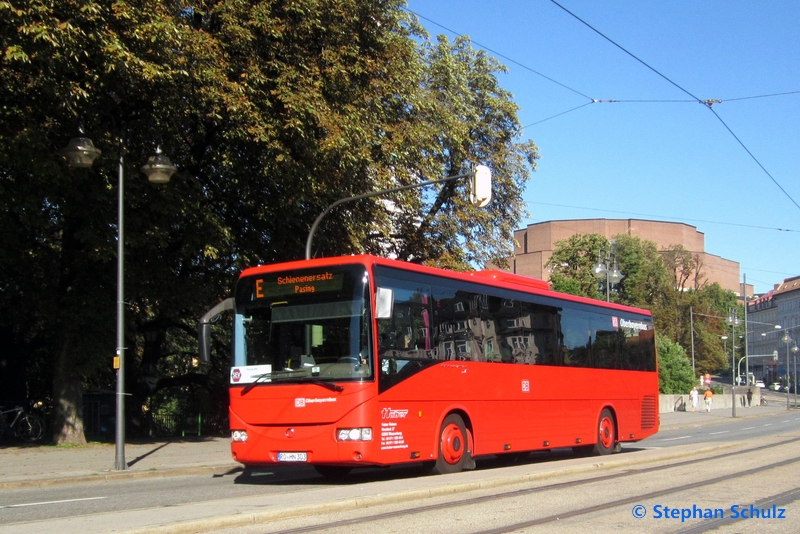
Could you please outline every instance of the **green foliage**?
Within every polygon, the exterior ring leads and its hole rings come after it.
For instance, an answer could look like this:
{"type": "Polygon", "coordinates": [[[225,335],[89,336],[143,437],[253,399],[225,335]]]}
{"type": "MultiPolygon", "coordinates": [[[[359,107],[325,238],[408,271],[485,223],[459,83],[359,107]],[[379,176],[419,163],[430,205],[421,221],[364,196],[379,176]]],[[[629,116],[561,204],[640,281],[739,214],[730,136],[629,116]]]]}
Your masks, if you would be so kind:
{"type": "Polygon", "coordinates": [[[504,67],[463,38],[431,42],[398,0],[199,1],[187,4],[149,0],[107,3],[84,0],[0,0],[0,89],[4,97],[0,110],[0,336],[4,376],[14,376],[14,395],[50,403],[56,410],[56,441],[81,440],[81,389],[113,387],[115,334],[117,158],[120,138],[125,144],[125,339],[130,418],[136,420],[143,405],[169,403],[170,394],[184,403],[209,402],[224,412],[227,377],[227,331],[217,331],[213,367],[200,372],[188,363],[196,353],[196,318],[229,293],[238,271],[247,265],[302,258],[311,222],[329,205],[340,198],[457,174],[465,167],[483,162],[494,171],[494,200],[487,211],[466,202],[464,181],[341,206],[328,215],[317,232],[315,255],[393,252],[408,260],[461,268],[507,257],[524,210],[521,195],[538,156],[534,143],[520,141],[516,104],[497,80],[504,67]],[[56,154],[75,133],[81,117],[87,134],[104,153],[91,169],[67,169],[56,154]],[[151,185],[138,171],[158,143],[180,170],[166,186],[151,185]]]}
{"type": "Polygon", "coordinates": [[[579,281],[574,279],[565,277],[561,272],[553,272],[549,281],[552,290],[564,293],[576,295],[582,295],[582,288],[579,281]]]}
{"type": "Polygon", "coordinates": [[[613,238],[614,244],[612,248],[618,259],[620,268],[624,276],[617,288],[619,302],[634,306],[653,309],[663,302],[665,296],[672,292],[662,258],[654,242],[644,240],[638,237],[625,234],[620,234],[613,238]]]}
{"type": "Polygon", "coordinates": [[[609,242],[604,236],[597,234],[574,234],[567,239],[556,242],[556,247],[546,265],[551,273],[550,277],[553,282],[553,287],[568,293],[605,300],[605,295],[600,293],[597,279],[592,274],[593,267],[597,262],[600,249],[609,249],[609,242]]]}
{"type": "Polygon", "coordinates": [[[659,378],[659,389],[662,394],[686,394],[695,386],[697,381],[695,377],[689,360],[683,347],[664,336],[657,334],[656,339],[658,356],[659,378]]]}

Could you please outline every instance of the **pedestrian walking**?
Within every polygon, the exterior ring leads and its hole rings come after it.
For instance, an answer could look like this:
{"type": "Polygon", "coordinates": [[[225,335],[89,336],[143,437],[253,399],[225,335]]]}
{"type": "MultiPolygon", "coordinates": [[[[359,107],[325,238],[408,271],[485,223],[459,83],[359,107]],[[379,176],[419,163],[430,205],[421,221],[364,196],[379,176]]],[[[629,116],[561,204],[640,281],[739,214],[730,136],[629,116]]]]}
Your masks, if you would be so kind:
{"type": "Polygon", "coordinates": [[[713,393],[711,389],[707,388],[704,394],[706,412],[710,412],[712,406],[713,400],[713,393]]]}
{"type": "Polygon", "coordinates": [[[749,407],[751,406],[752,398],[753,394],[751,389],[748,389],[747,394],[746,392],[747,402],[747,406],[749,407]]]}
{"type": "Polygon", "coordinates": [[[693,387],[692,391],[690,393],[690,398],[692,410],[692,412],[695,412],[699,401],[699,391],[698,393],[697,387],[693,387]]]}

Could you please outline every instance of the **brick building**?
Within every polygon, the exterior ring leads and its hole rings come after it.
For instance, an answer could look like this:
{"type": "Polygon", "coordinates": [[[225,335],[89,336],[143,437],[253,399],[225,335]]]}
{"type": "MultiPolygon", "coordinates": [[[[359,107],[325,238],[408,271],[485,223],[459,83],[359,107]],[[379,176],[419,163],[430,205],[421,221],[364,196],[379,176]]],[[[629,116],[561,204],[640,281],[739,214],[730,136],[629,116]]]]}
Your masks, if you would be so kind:
{"type": "MultiPolygon", "coordinates": [[[[693,226],[681,223],[664,222],[634,219],[585,219],[581,220],[564,220],[535,223],[515,232],[515,255],[509,262],[511,272],[545,280],[549,280],[549,273],[545,267],[553,252],[558,241],[567,239],[574,234],[600,234],[610,239],[619,234],[626,234],[655,242],[660,250],[673,245],[681,245],[702,261],[702,271],[708,283],[717,282],[723,288],[741,295],[740,268],[739,263],[705,252],[704,245],[704,235],[693,226]]],[[[753,290],[748,286],[748,295],[753,290]]]]}

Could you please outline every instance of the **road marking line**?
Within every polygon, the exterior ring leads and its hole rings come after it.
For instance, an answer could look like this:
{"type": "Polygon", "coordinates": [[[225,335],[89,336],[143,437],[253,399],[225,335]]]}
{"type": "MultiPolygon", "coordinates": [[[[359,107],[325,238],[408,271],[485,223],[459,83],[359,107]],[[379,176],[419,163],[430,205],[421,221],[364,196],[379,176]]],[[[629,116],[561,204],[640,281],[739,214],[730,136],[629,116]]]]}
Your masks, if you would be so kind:
{"type": "Polygon", "coordinates": [[[757,427],[746,427],[741,430],[744,430],[753,429],[757,427]]]}
{"type": "Polygon", "coordinates": [[[663,439],[660,441],[672,441],[677,440],[688,439],[692,437],[693,436],[681,436],[683,437],[669,438],[663,439]]]}
{"type": "Polygon", "coordinates": [[[728,433],[730,431],[717,431],[719,432],[713,432],[709,434],[712,435],[728,433]]]}
{"type": "Polygon", "coordinates": [[[105,499],[107,497],[91,497],[89,498],[83,498],[63,500],[40,502],[30,503],[26,503],[10,505],[1,506],[0,509],[11,508],[19,508],[24,507],[45,505],[52,504],[57,504],[75,502],[95,500],[105,499]]]}

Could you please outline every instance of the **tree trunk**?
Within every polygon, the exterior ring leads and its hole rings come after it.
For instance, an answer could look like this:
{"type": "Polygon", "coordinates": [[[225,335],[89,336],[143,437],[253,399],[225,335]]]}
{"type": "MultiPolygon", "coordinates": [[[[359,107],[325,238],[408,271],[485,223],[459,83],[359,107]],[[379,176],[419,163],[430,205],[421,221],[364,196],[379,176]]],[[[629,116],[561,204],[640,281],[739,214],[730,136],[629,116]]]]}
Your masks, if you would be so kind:
{"type": "Polygon", "coordinates": [[[56,444],[86,444],[83,419],[82,387],[80,374],[76,372],[72,354],[72,342],[70,334],[62,334],[57,349],[53,387],[54,410],[53,439],[56,444]]]}

